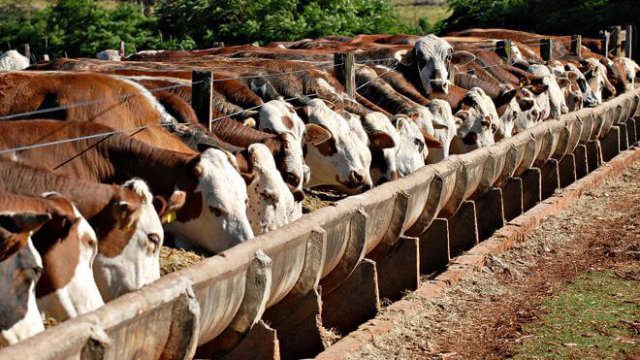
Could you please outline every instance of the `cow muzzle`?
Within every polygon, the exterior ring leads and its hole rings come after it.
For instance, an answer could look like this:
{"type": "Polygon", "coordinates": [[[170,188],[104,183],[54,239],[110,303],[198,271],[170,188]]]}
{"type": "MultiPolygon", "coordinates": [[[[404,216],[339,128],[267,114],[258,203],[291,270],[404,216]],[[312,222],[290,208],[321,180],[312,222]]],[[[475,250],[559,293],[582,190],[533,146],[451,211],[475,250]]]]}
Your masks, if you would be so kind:
{"type": "Polygon", "coordinates": [[[434,79],[430,81],[430,85],[433,90],[440,91],[446,94],[448,94],[448,90],[450,82],[448,80],[442,79],[434,79]]]}

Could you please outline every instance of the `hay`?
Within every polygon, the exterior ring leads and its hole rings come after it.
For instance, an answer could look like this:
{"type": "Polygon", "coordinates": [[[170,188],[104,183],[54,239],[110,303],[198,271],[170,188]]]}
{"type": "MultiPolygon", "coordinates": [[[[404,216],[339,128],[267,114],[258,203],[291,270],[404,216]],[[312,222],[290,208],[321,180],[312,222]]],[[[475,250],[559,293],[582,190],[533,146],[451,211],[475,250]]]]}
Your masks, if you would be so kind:
{"type": "Polygon", "coordinates": [[[341,200],[347,197],[348,195],[335,190],[325,189],[305,189],[305,197],[303,201],[302,200],[303,213],[306,214],[322,208],[335,205],[337,201],[341,200]]]}
{"type": "Polygon", "coordinates": [[[165,246],[162,246],[160,253],[160,264],[161,274],[163,275],[180,270],[198,262],[202,261],[205,257],[194,252],[181,249],[177,249],[165,246]]]}

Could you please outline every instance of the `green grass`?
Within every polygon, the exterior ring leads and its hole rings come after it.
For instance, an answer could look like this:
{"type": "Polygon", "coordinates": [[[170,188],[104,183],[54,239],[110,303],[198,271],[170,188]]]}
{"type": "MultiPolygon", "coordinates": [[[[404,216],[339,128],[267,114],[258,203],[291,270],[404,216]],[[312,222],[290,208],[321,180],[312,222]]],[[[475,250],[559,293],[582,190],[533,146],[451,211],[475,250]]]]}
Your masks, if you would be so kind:
{"type": "Polygon", "coordinates": [[[598,272],[592,271],[580,276],[558,295],[543,303],[543,316],[540,322],[525,326],[525,333],[529,335],[515,350],[514,359],[522,360],[527,359],[626,359],[627,355],[640,353],[640,330],[637,326],[640,321],[640,282],[636,279],[640,271],[640,264],[634,264],[625,271],[635,273],[635,280],[621,278],[611,271],[598,272]]]}
{"type": "Polygon", "coordinates": [[[446,5],[410,5],[414,2],[403,0],[394,1],[394,3],[396,10],[401,19],[405,20],[407,23],[417,27],[419,19],[425,17],[431,26],[433,26],[438,22],[446,18],[452,14],[446,5]]]}

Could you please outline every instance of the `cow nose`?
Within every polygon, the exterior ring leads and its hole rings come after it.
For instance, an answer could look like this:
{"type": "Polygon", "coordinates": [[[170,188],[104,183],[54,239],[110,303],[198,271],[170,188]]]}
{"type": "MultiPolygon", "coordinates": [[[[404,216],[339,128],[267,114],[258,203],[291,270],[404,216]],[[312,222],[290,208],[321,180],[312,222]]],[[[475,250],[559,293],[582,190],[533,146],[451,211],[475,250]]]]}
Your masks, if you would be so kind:
{"type": "Polygon", "coordinates": [[[446,80],[442,79],[434,79],[430,81],[430,83],[431,87],[435,90],[444,91],[446,88],[446,80]]]}
{"type": "Polygon", "coordinates": [[[463,139],[463,143],[464,143],[467,145],[473,145],[477,144],[478,138],[478,134],[475,132],[469,132],[463,139]]]}
{"type": "Polygon", "coordinates": [[[299,189],[297,189],[292,192],[292,193],[296,202],[300,202],[304,200],[305,195],[303,191],[299,189]]]}
{"type": "Polygon", "coordinates": [[[355,187],[359,186],[364,183],[364,175],[357,171],[351,171],[350,175],[349,176],[349,181],[353,187],[355,187]]]}
{"type": "Polygon", "coordinates": [[[539,115],[539,111],[538,111],[534,109],[534,110],[531,111],[531,114],[535,122],[536,121],[537,121],[540,114],[539,115]]]}

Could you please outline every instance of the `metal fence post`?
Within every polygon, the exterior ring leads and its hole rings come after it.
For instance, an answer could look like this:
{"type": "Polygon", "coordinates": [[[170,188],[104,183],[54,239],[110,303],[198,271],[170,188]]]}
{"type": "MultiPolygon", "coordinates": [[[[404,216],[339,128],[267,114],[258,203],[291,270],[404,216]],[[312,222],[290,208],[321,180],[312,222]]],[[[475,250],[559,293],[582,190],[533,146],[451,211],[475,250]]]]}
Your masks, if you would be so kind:
{"type": "Polygon", "coordinates": [[[629,58],[632,58],[633,38],[633,25],[627,25],[625,29],[626,34],[625,39],[625,56],[629,58]]]}

